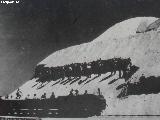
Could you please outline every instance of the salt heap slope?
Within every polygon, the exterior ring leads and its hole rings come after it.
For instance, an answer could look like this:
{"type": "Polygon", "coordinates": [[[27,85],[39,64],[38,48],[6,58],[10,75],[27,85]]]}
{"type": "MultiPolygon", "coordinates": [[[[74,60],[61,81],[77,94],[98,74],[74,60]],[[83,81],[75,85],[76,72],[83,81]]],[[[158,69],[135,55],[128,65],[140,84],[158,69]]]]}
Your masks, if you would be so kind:
{"type": "Polygon", "coordinates": [[[143,72],[146,76],[155,75],[157,76],[159,74],[158,67],[160,64],[158,63],[159,57],[159,35],[158,33],[153,31],[144,33],[136,33],[137,29],[142,22],[145,22],[148,26],[159,18],[149,17],[135,17],[137,18],[132,18],[119,23],[110,28],[100,36],[94,40],[92,42],[74,46],[58,51],[52,54],[45,59],[41,62],[38,64],[46,64],[47,67],[56,66],[62,66],[67,64],[76,63],[90,62],[94,60],[96,60],[100,58],[105,60],[110,59],[116,57],[128,58],[130,57],[132,61],[133,64],[141,68],[140,70],[141,74],[143,72]]]}
{"type": "Polygon", "coordinates": [[[151,17],[137,17],[135,18],[129,19],[116,24],[101,35],[90,43],[86,43],[70,47],[58,51],[52,54],[45,59],[41,62],[38,64],[47,64],[45,65],[49,67],[54,66],[62,66],[66,64],[69,64],[79,62],[79,63],[83,62],[87,62],[99,59],[99,58],[106,59],[112,58],[115,56],[121,56],[121,54],[124,54],[123,48],[121,47],[123,45],[126,47],[132,47],[131,45],[129,46],[125,44],[127,44],[127,40],[126,43],[122,42],[121,38],[125,38],[129,36],[131,37],[131,36],[136,34],[136,31],[141,22],[145,22],[149,25],[150,24],[156,20],[157,20],[157,18],[151,17]],[[120,46],[117,45],[122,45],[120,46]]]}
{"type": "MultiPolygon", "coordinates": [[[[106,60],[114,57],[131,58],[133,64],[140,68],[138,72],[134,74],[131,80],[133,82],[137,81],[139,76],[143,73],[148,76],[153,75],[160,76],[160,42],[160,34],[156,31],[151,31],[144,33],[136,33],[137,28],[142,21],[147,21],[148,25],[157,20],[157,18],[149,17],[140,17],[136,18],[133,18],[119,23],[110,28],[103,34],[91,42],[67,48],[56,52],[52,54],[41,62],[38,64],[44,64],[49,67],[62,66],[66,64],[77,63],[89,62],[100,58],[106,60]]],[[[48,98],[53,90],[56,96],[67,95],[71,89],[78,89],[80,94],[84,93],[85,90],[88,90],[88,93],[97,93],[97,88],[100,88],[107,102],[108,106],[103,113],[104,115],[113,114],[111,115],[119,114],[123,114],[128,115],[133,114],[138,115],[136,114],[143,115],[150,114],[154,115],[156,114],[160,114],[160,109],[156,106],[160,104],[159,100],[160,96],[159,94],[151,95],[153,94],[147,95],[139,95],[130,96],[125,99],[118,99],[117,95],[121,92],[115,89],[117,86],[124,83],[124,79],[120,79],[112,84],[108,84],[110,81],[117,78],[119,74],[117,74],[106,80],[102,82],[99,81],[110,74],[109,73],[103,74],[99,77],[95,78],[97,76],[93,75],[88,79],[95,79],[87,84],[82,84],[80,85],[76,82],[72,84],[59,84],[54,85],[56,81],[52,81],[42,88],[38,89],[41,83],[37,83],[35,77],[22,86],[20,88],[23,94],[23,98],[29,94],[32,96],[36,93],[38,98],[46,91],[48,98]]],[[[85,77],[82,77],[81,80],[85,80],[85,77]]],[[[14,96],[16,91],[11,94],[14,96]]]]}

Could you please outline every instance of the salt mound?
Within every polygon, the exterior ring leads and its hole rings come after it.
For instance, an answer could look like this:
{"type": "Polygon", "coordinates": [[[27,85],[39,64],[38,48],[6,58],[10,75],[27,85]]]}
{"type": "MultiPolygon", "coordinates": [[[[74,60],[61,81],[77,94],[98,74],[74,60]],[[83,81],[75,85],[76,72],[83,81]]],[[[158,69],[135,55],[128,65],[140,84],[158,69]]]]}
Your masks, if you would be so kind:
{"type": "MultiPolygon", "coordinates": [[[[116,57],[127,58],[131,57],[132,63],[140,68],[138,72],[135,73],[130,82],[135,82],[140,79],[138,78],[143,72],[147,77],[152,75],[156,76],[160,76],[160,43],[160,33],[157,31],[152,31],[141,33],[136,33],[137,28],[141,26],[142,21],[147,21],[146,26],[152,23],[157,20],[157,18],[151,17],[136,17],[138,18],[133,18],[119,23],[110,28],[103,34],[94,40],[92,42],[74,46],[55,52],[38,64],[44,64],[49,67],[60,66],[67,65],[65,64],[88,62],[99,59],[100,58],[105,60],[110,59],[116,57]]],[[[80,85],[76,81],[73,85],[68,84],[64,85],[59,83],[53,86],[52,86],[55,82],[54,80],[41,89],[36,89],[36,87],[31,87],[36,84],[36,79],[32,79],[22,86],[20,88],[24,95],[37,93],[37,96],[41,96],[45,91],[49,97],[52,91],[54,91],[56,96],[64,95],[68,95],[71,89],[78,89],[81,95],[85,91],[83,90],[88,90],[89,93],[95,93],[96,95],[97,88],[100,88],[105,98],[108,105],[106,109],[103,113],[104,116],[110,114],[114,115],[119,114],[124,114],[128,115],[132,114],[139,115],[148,115],[146,114],[155,115],[160,114],[160,109],[156,106],[159,105],[160,94],[141,95],[137,95],[131,96],[125,99],[118,99],[117,96],[120,91],[116,90],[116,87],[124,83],[124,79],[120,79],[112,84],[111,85],[107,84],[112,80],[117,78],[118,73],[112,77],[102,82],[98,82],[109,74],[107,73],[95,79],[89,83],[80,85]]],[[[91,80],[96,76],[92,75],[91,80]]],[[[14,96],[16,91],[11,94],[14,96]]],[[[81,80],[86,79],[82,77],[81,80]]]]}
{"type": "MultiPolygon", "coordinates": [[[[45,65],[49,67],[54,66],[62,66],[66,64],[76,63],[77,62],[81,63],[84,62],[88,62],[99,59],[99,58],[108,59],[114,57],[114,52],[123,48],[119,48],[123,46],[124,47],[129,47],[122,44],[128,45],[127,44],[128,41],[124,42],[126,41],[120,42],[122,41],[121,38],[125,38],[130,36],[130,37],[136,34],[136,31],[141,21],[147,21],[148,25],[149,24],[153,22],[159,18],[149,17],[138,17],[136,18],[132,18],[119,23],[110,28],[96,39],[89,43],[85,43],[83,44],[70,47],[55,52],[39,63],[40,64],[47,64],[45,65]]],[[[124,53],[120,53],[120,55],[122,54],[124,53]]]]}

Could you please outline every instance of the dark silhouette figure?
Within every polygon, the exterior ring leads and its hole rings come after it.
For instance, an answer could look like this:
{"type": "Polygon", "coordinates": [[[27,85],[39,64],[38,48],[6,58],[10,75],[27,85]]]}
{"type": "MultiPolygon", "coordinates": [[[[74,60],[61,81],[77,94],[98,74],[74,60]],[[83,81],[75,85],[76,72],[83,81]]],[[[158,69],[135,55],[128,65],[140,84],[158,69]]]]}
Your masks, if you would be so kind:
{"type": "Polygon", "coordinates": [[[28,94],[26,98],[27,99],[29,99],[30,95],[28,94]]]}
{"type": "Polygon", "coordinates": [[[123,72],[123,76],[120,75],[119,77],[121,78],[124,77],[122,78],[127,78],[127,76],[129,73],[131,69],[132,63],[131,64],[131,59],[129,57],[128,59],[124,59],[122,62],[120,70],[121,68],[123,72]]]}
{"type": "Polygon", "coordinates": [[[91,65],[86,63],[85,61],[82,65],[82,76],[86,76],[87,78],[91,78],[91,65]]]}
{"type": "Polygon", "coordinates": [[[101,63],[100,65],[101,61],[102,60],[97,60],[99,61],[93,61],[89,64],[91,64],[91,69],[93,74],[97,74],[99,77],[101,74],[101,69],[100,71],[101,63]]]}
{"type": "Polygon", "coordinates": [[[75,78],[81,78],[82,71],[80,70],[82,70],[81,65],[80,63],[74,63],[76,64],[72,64],[72,71],[73,75],[71,75],[75,78]]]}
{"type": "Polygon", "coordinates": [[[53,91],[50,97],[51,99],[55,99],[55,95],[53,91]]]}
{"type": "Polygon", "coordinates": [[[36,96],[36,94],[34,94],[33,99],[37,99],[36,96]]]}
{"type": "Polygon", "coordinates": [[[98,95],[101,95],[101,92],[99,87],[98,90],[98,95]]]}
{"type": "Polygon", "coordinates": [[[6,94],[5,99],[8,99],[10,97],[7,95],[6,94]]]}
{"type": "Polygon", "coordinates": [[[127,70],[125,70],[127,71],[123,73],[123,78],[124,78],[126,82],[130,79],[128,78],[132,78],[130,77],[140,68],[134,65],[132,66],[127,70]]]}
{"type": "Polygon", "coordinates": [[[75,94],[76,96],[79,95],[79,91],[77,90],[75,90],[75,94]]]}
{"type": "Polygon", "coordinates": [[[43,70],[45,65],[43,64],[39,64],[41,65],[36,66],[34,74],[34,78],[38,78],[37,77],[39,78],[42,74],[42,70],[43,70]]]}
{"type": "Polygon", "coordinates": [[[87,95],[88,94],[87,90],[85,90],[84,95],[87,95]]]}
{"type": "Polygon", "coordinates": [[[73,96],[73,91],[75,90],[71,89],[69,96],[73,96]]]}
{"type": "Polygon", "coordinates": [[[143,83],[146,79],[144,75],[145,74],[142,74],[139,80],[140,83],[143,83]]]}
{"type": "Polygon", "coordinates": [[[18,89],[16,93],[16,99],[20,99],[22,95],[22,93],[18,87],[18,89]]]}
{"type": "Polygon", "coordinates": [[[41,99],[46,99],[46,93],[44,93],[41,97],[41,99]]]}
{"type": "Polygon", "coordinates": [[[12,99],[13,97],[11,94],[10,98],[12,99]]]}

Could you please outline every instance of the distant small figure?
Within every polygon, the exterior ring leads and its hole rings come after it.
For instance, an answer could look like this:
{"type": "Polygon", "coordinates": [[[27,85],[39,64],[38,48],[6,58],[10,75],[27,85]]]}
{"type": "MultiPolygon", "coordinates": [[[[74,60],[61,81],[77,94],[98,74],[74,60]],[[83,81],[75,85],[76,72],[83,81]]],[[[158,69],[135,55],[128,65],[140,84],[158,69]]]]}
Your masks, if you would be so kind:
{"type": "Polygon", "coordinates": [[[13,97],[11,94],[10,98],[12,99],[13,97]]]}
{"type": "Polygon", "coordinates": [[[75,90],[71,89],[69,96],[73,96],[73,91],[75,90]]]}
{"type": "Polygon", "coordinates": [[[98,95],[101,95],[101,92],[99,87],[98,90],[98,95]]]}
{"type": "Polygon", "coordinates": [[[34,94],[33,99],[37,99],[36,96],[36,94],[34,94]]]}
{"type": "Polygon", "coordinates": [[[41,97],[41,99],[46,99],[46,93],[44,93],[41,97]]]}
{"type": "Polygon", "coordinates": [[[16,93],[16,99],[20,99],[22,95],[21,96],[22,93],[18,87],[18,89],[16,93]]]}
{"type": "Polygon", "coordinates": [[[30,95],[28,94],[26,98],[27,99],[29,99],[30,95]]]}
{"type": "Polygon", "coordinates": [[[84,95],[87,95],[88,94],[87,90],[85,90],[84,95]]]}
{"type": "Polygon", "coordinates": [[[53,91],[50,98],[52,99],[55,99],[55,95],[53,91]]]}
{"type": "Polygon", "coordinates": [[[8,99],[10,97],[7,95],[6,94],[5,99],[8,99]]]}
{"type": "Polygon", "coordinates": [[[139,80],[141,83],[145,81],[146,78],[145,77],[143,73],[142,75],[139,79],[139,80]]]}
{"type": "Polygon", "coordinates": [[[75,95],[78,96],[79,95],[79,91],[77,90],[75,90],[75,95]]]}

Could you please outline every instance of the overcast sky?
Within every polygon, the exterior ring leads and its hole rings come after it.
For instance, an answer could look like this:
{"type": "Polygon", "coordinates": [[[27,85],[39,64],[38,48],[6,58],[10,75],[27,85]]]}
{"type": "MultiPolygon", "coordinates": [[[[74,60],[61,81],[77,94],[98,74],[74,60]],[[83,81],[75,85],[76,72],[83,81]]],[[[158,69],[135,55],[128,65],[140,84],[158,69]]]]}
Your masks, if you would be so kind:
{"type": "Polygon", "coordinates": [[[92,40],[101,34],[111,26],[116,23],[126,19],[138,16],[149,16],[160,17],[160,3],[157,2],[160,0],[28,0],[24,1],[20,0],[20,4],[9,4],[11,5],[0,4],[0,69],[0,95],[4,95],[10,93],[32,77],[36,64],[41,61],[46,57],[57,50],[65,48],[69,46],[91,41],[92,40]]]}

